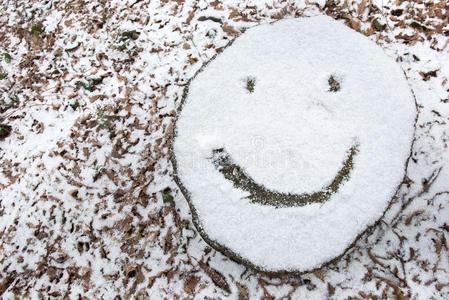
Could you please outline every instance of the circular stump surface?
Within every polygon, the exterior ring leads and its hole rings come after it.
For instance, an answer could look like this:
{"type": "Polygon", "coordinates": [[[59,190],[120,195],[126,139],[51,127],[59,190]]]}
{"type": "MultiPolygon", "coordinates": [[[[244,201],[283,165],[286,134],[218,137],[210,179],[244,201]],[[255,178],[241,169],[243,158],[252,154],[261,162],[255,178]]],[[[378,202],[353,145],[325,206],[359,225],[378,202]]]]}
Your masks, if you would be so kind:
{"type": "Polygon", "coordinates": [[[342,255],[364,231],[380,219],[403,179],[412,144],[416,112],[415,101],[400,67],[373,42],[329,17],[317,16],[308,18],[290,19],[249,29],[230,46],[198,72],[186,90],[176,123],[172,154],[176,180],[190,205],[195,225],[205,240],[215,248],[246,265],[265,272],[305,272],[319,267],[342,255]]]}

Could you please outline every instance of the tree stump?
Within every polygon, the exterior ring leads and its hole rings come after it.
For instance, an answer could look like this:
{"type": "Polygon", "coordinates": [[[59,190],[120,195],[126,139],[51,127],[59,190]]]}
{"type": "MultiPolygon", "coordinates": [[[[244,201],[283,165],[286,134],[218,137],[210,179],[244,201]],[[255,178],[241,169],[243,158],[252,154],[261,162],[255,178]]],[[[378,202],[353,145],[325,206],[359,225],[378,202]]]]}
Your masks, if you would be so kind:
{"type": "Polygon", "coordinates": [[[187,86],[177,116],[171,155],[176,181],[189,204],[195,225],[206,242],[216,249],[247,266],[266,273],[305,272],[321,267],[343,255],[365,231],[380,219],[403,181],[411,151],[417,112],[415,100],[401,68],[372,41],[325,15],[305,18],[284,20],[249,29],[199,71],[187,86]]]}

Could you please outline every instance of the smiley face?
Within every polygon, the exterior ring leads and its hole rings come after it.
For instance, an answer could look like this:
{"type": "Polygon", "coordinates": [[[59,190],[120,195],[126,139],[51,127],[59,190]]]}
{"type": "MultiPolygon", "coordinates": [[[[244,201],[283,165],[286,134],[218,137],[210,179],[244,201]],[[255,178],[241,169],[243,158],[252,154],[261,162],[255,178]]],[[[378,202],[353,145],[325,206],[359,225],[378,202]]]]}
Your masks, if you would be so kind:
{"type": "Polygon", "coordinates": [[[371,41],[334,20],[323,16],[286,20],[249,29],[199,72],[187,87],[176,122],[172,156],[176,180],[189,203],[195,225],[205,240],[215,248],[250,267],[267,272],[304,272],[321,266],[342,254],[366,228],[375,223],[382,215],[403,179],[412,144],[416,110],[414,98],[399,66],[371,41]]]}
{"type": "Polygon", "coordinates": [[[323,203],[329,200],[331,196],[337,192],[342,184],[349,179],[353,164],[354,158],[358,151],[356,145],[349,150],[346,158],[343,163],[341,168],[331,182],[320,190],[312,193],[307,193],[297,194],[274,191],[254,181],[240,166],[235,163],[227,152],[223,149],[215,149],[213,152],[213,161],[218,170],[223,174],[225,178],[233,182],[233,186],[249,193],[246,198],[250,199],[252,203],[256,203],[278,207],[285,207],[302,206],[313,203],[323,203]]]}

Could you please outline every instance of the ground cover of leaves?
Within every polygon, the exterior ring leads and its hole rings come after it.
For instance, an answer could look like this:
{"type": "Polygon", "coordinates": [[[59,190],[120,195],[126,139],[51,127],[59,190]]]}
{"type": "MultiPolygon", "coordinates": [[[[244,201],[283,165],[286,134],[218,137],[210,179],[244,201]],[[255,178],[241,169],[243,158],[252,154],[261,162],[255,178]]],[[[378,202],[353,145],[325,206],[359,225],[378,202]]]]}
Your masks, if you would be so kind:
{"type": "Polygon", "coordinates": [[[449,156],[448,152],[449,128],[449,5],[444,0],[376,1],[377,6],[369,0],[345,1],[190,1],[186,0],[74,1],[2,1],[0,7],[0,215],[0,296],[6,299],[22,298],[113,299],[226,299],[449,299],[449,206],[449,156]],[[194,230],[186,203],[172,179],[172,168],[167,158],[175,111],[186,83],[203,64],[248,27],[285,18],[318,13],[328,14],[374,40],[402,66],[416,96],[419,113],[412,159],[407,170],[407,179],[398,197],[379,226],[338,262],[319,271],[301,276],[276,278],[260,275],[235,263],[208,247],[194,230]]]}

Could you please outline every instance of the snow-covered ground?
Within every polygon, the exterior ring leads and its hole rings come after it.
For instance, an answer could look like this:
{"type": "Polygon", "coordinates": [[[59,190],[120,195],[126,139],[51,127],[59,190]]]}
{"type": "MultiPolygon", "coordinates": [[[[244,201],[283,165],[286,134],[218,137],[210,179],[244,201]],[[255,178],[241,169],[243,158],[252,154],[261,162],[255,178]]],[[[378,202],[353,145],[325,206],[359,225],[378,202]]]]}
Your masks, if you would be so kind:
{"type": "Polygon", "coordinates": [[[381,10],[366,0],[348,1],[307,1],[194,1],[47,1],[39,2],[2,0],[0,8],[0,72],[4,78],[0,82],[0,123],[12,126],[12,134],[0,142],[0,294],[4,299],[45,297],[132,298],[196,298],[265,299],[382,298],[447,299],[449,295],[449,206],[449,155],[447,147],[449,132],[449,5],[444,1],[385,1],[381,10]],[[338,262],[317,272],[297,277],[270,278],[247,269],[209,248],[193,229],[187,204],[172,179],[172,167],[168,160],[175,110],[179,104],[185,84],[202,65],[248,27],[281,19],[321,13],[332,16],[375,41],[403,67],[418,103],[419,114],[412,160],[407,171],[407,180],[383,221],[371,234],[358,242],[355,248],[338,262]]]}

